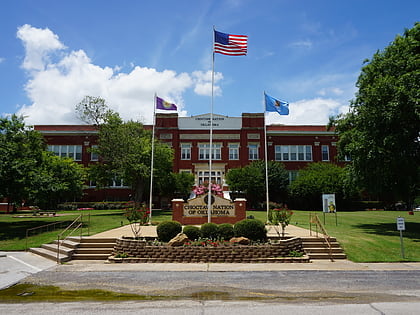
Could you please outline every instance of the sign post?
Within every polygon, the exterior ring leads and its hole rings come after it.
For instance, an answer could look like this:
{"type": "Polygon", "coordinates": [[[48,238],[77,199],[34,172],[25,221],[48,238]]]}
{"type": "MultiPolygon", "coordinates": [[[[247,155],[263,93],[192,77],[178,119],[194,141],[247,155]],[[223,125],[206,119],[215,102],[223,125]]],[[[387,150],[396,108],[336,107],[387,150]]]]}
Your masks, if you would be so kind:
{"type": "Polygon", "coordinates": [[[322,194],[322,204],[323,208],[324,226],[325,224],[325,213],[334,213],[335,215],[336,227],[337,225],[337,212],[335,198],[335,194],[322,194]]]}
{"type": "Polygon", "coordinates": [[[401,254],[403,259],[405,258],[404,251],[404,247],[402,233],[405,229],[405,221],[403,217],[397,217],[397,230],[400,231],[400,238],[401,250],[401,254]]]}

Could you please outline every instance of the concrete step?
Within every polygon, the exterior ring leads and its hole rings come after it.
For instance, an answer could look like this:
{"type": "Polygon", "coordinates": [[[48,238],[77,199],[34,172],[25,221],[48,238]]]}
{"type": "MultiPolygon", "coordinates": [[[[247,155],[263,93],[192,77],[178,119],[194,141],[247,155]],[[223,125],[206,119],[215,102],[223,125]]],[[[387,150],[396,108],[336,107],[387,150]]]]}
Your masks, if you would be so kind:
{"type": "Polygon", "coordinates": [[[114,248],[114,247],[116,243],[80,243],[78,247],[76,247],[80,249],[83,248],[114,248]]]}
{"type": "Polygon", "coordinates": [[[57,244],[45,244],[41,245],[41,248],[46,249],[52,252],[57,253],[58,249],[60,253],[61,254],[71,256],[75,249],[66,247],[60,244],[59,248],[57,244]]]}
{"type": "Polygon", "coordinates": [[[79,248],[75,251],[74,255],[86,255],[93,254],[91,255],[104,254],[111,255],[113,251],[113,247],[111,248],[79,248]]]}
{"type": "Polygon", "coordinates": [[[72,260],[107,260],[110,255],[111,257],[111,254],[82,254],[76,253],[72,255],[72,260]]]}
{"type": "Polygon", "coordinates": [[[82,244],[87,243],[108,243],[115,244],[116,242],[116,238],[109,238],[99,237],[101,238],[95,237],[71,237],[67,239],[77,242],[78,242],[82,244]]]}
{"type": "MultiPolygon", "coordinates": [[[[29,251],[33,253],[41,256],[45,258],[53,260],[53,261],[57,261],[57,252],[54,252],[50,250],[43,248],[30,248],[29,251]]],[[[60,263],[69,261],[71,258],[67,255],[63,254],[59,254],[58,258],[60,263]]]]}
{"type": "MultiPolygon", "coordinates": [[[[78,247],[79,243],[71,240],[66,239],[61,241],[60,242],[60,247],[66,247],[64,248],[74,249],[78,247]]],[[[53,244],[57,244],[58,242],[56,239],[53,243],[53,244]]]]}
{"type": "MultiPolygon", "coordinates": [[[[324,253],[329,252],[329,249],[324,247],[320,248],[305,248],[305,251],[308,253],[324,253]]],[[[344,253],[344,251],[339,247],[334,247],[336,248],[331,248],[331,252],[334,253],[344,253]]]]}
{"type": "MultiPolygon", "coordinates": [[[[325,242],[325,239],[322,237],[301,237],[301,240],[304,242],[321,242],[319,241],[325,242]]],[[[336,238],[335,237],[331,237],[329,238],[330,242],[337,242],[336,238]]]]}
{"type": "Polygon", "coordinates": [[[340,259],[345,259],[347,258],[345,254],[343,253],[334,253],[331,255],[328,253],[307,253],[310,259],[320,259],[325,260],[330,259],[332,258],[333,260],[340,259]]]}
{"type": "MultiPolygon", "coordinates": [[[[303,242],[302,245],[305,248],[329,248],[328,244],[324,242],[313,242],[309,243],[303,242]]],[[[332,248],[341,248],[340,244],[336,242],[332,243],[330,243],[332,248]]]]}

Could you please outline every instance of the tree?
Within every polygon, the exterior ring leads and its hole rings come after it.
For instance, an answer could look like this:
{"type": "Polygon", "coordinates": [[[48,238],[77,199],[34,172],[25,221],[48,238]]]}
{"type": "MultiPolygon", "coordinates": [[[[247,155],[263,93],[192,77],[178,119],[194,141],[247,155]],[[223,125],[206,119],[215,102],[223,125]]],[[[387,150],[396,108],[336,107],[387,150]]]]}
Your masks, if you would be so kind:
{"type": "Polygon", "coordinates": [[[354,179],[368,193],[390,203],[400,200],[405,200],[410,206],[419,189],[420,166],[420,23],[416,23],[412,29],[406,30],[402,36],[397,36],[393,42],[382,51],[376,52],[371,60],[367,60],[362,70],[357,82],[358,91],[348,114],[336,117],[332,122],[335,126],[340,138],[338,144],[341,156],[348,155],[352,160],[351,168],[354,179]]]}
{"type": "Polygon", "coordinates": [[[23,118],[13,115],[9,118],[0,118],[0,157],[0,197],[7,198],[10,204],[19,205],[23,200],[28,199],[33,177],[35,176],[37,170],[41,163],[44,146],[42,137],[39,133],[28,128],[24,124],[23,118]]]}
{"type": "Polygon", "coordinates": [[[81,195],[82,186],[84,178],[83,167],[71,160],[65,160],[55,156],[45,150],[46,147],[42,135],[38,132],[28,127],[26,127],[22,117],[13,115],[9,118],[0,118],[0,169],[0,197],[8,199],[9,203],[19,205],[24,201],[38,205],[42,207],[49,206],[54,206],[59,200],[68,198],[71,199],[81,195]]]}
{"type": "MultiPolygon", "coordinates": [[[[98,187],[107,187],[110,180],[114,177],[121,179],[132,188],[134,193],[133,197],[135,202],[139,203],[143,201],[143,196],[150,178],[151,154],[151,146],[152,136],[150,130],[145,130],[140,122],[131,121],[123,122],[118,113],[108,112],[103,123],[99,125],[98,146],[94,151],[101,157],[101,163],[96,164],[91,166],[91,175],[96,181],[98,187]]],[[[155,140],[154,165],[154,181],[158,183],[171,172],[173,155],[172,149],[162,142],[155,140]]]]}
{"type": "Polygon", "coordinates": [[[298,206],[306,208],[310,207],[320,209],[322,206],[321,199],[322,193],[335,193],[338,201],[354,196],[355,192],[351,185],[347,181],[347,173],[346,169],[331,163],[321,162],[308,164],[305,168],[300,170],[296,179],[290,184],[290,195],[299,202],[295,202],[298,206]]]}
{"type": "Polygon", "coordinates": [[[86,171],[84,167],[71,159],[58,157],[47,151],[42,152],[42,161],[38,169],[32,178],[31,189],[29,193],[28,201],[41,207],[42,208],[54,208],[59,203],[65,201],[71,201],[81,197],[82,196],[84,183],[86,179],[86,171]]]}
{"type": "MultiPolygon", "coordinates": [[[[255,161],[250,164],[242,168],[230,169],[226,176],[226,181],[232,191],[241,191],[245,193],[247,199],[252,206],[257,206],[259,202],[265,201],[266,192],[265,175],[265,161],[255,161]]],[[[274,161],[268,161],[268,182],[270,199],[274,201],[281,201],[286,195],[288,180],[288,173],[285,169],[282,163],[274,161]]]]}
{"type": "Polygon", "coordinates": [[[76,112],[78,116],[82,121],[86,123],[95,125],[99,125],[105,122],[106,118],[111,114],[112,114],[112,110],[107,106],[105,101],[103,98],[90,96],[85,96],[81,102],[76,105],[76,112]]]}

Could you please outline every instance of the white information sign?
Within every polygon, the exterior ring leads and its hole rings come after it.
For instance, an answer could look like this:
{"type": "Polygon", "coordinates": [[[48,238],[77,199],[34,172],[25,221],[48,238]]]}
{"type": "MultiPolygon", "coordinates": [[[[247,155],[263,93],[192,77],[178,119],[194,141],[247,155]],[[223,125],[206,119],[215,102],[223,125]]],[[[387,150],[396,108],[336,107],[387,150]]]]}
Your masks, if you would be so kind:
{"type": "Polygon", "coordinates": [[[322,195],[323,211],[325,213],[335,213],[336,211],[335,194],[324,194],[322,195]]]}
{"type": "MultiPolygon", "coordinates": [[[[207,130],[210,126],[210,114],[205,114],[189,117],[178,117],[178,126],[180,130],[197,129],[203,129],[207,130]]],[[[213,114],[213,122],[212,127],[217,130],[240,130],[242,127],[242,117],[230,117],[221,115],[213,114]]]]}
{"type": "Polygon", "coordinates": [[[398,217],[397,220],[397,230],[400,231],[404,231],[405,229],[405,219],[402,217],[398,217]]]}

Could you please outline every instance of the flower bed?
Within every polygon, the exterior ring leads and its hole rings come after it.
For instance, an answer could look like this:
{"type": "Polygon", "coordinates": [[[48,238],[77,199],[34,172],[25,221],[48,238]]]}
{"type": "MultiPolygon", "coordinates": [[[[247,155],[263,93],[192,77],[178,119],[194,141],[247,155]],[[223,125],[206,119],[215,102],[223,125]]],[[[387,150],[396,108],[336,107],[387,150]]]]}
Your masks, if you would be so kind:
{"type": "Polygon", "coordinates": [[[290,253],[303,253],[301,238],[289,238],[291,239],[281,240],[275,244],[246,245],[224,244],[216,246],[183,246],[173,247],[165,245],[149,245],[144,241],[129,239],[117,239],[113,254],[109,259],[110,262],[118,263],[122,262],[133,263],[264,263],[305,262],[309,262],[308,256],[294,257],[289,256],[290,253]],[[118,256],[124,256],[124,259],[118,256]]]}

